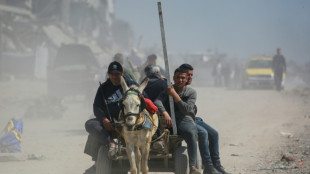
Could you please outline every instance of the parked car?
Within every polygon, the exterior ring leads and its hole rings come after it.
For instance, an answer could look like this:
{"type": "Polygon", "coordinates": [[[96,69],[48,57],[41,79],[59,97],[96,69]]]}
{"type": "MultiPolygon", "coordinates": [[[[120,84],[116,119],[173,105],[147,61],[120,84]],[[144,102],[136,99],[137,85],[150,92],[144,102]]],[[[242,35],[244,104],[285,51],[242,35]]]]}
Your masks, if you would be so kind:
{"type": "MultiPolygon", "coordinates": [[[[272,57],[252,57],[254,58],[250,58],[246,64],[245,69],[243,73],[242,80],[242,86],[243,88],[256,87],[274,87],[274,73],[272,69],[272,57]]],[[[285,73],[283,73],[283,77],[282,86],[284,86],[285,77],[285,73]]]]}
{"type": "Polygon", "coordinates": [[[96,76],[98,76],[99,68],[98,62],[90,48],[87,46],[79,44],[68,44],[60,47],[53,61],[50,63],[47,80],[48,95],[61,99],[67,96],[84,95],[86,99],[87,97],[93,98],[93,97],[98,86],[96,76]]]}

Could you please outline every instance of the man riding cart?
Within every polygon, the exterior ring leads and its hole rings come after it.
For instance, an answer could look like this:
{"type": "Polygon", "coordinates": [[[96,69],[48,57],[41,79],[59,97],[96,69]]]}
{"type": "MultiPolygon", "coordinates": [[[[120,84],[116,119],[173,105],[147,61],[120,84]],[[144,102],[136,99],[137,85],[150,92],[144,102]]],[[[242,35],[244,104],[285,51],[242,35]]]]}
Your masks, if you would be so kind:
{"type": "MultiPolygon", "coordinates": [[[[123,95],[122,88],[120,84],[120,80],[122,76],[122,66],[117,62],[112,62],[109,66],[108,71],[109,79],[100,86],[97,92],[94,103],[94,113],[96,118],[88,120],[85,124],[85,128],[89,134],[85,149],[85,153],[91,156],[95,163],[91,168],[87,169],[85,173],[95,173],[96,169],[96,166],[102,166],[102,162],[106,166],[110,166],[110,168],[105,167],[104,173],[126,173],[128,170],[128,158],[123,146],[125,146],[120,137],[117,142],[117,143],[113,140],[119,136],[115,136],[115,126],[113,121],[118,119],[120,108],[118,103],[123,99],[123,95]],[[118,161],[118,163],[114,163],[118,161]]],[[[175,173],[188,173],[188,166],[187,149],[182,144],[183,139],[176,135],[169,135],[169,131],[164,130],[162,134],[157,136],[156,141],[163,137],[165,146],[164,150],[158,151],[151,149],[150,158],[150,166],[154,164],[158,165],[158,163],[164,165],[164,167],[149,167],[153,171],[175,171],[175,173]]],[[[138,85],[134,82],[125,78],[124,78],[128,86],[133,84],[138,85]]],[[[149,106],[153,103],[146,99],[146,105],[149,106]]],[[[201,167],[200,162],[198,162],[197,167],[201,167]]],[[[144,93],[144,97],[148,95],[144,93]]],[[[150,111],[153,108],[149,108],[150,111]]]]}
{"type": "MultiPolygon", "coordinates": [[[[96,118],[88,120],[85,124],[86,131],[90,134],[88,138],[84,152],[92,157],[92,160],[96,162],[97,160],[98,151],[101,145],[109,146],[109,155],[112,156],[116,153],[116,145],[113,139],[113,133],[115,129],[114,124],[114,119],[118,118],[119,110],[120,110],[118,104],[123,98],[122,89],[121,84],[120,86],[121,78],[124,73],[121,64],[115,61],[109,64],[108,70],[108,74],[109,78],[102,84],[98,88],[94,102],[93,107],[94,114],[96,118]]],[[[139,85],[130,79],[124,78],[128,86],[134,84],[139,85]]],[[[96,167],[96,163],[92,167],[87,170],[86,169],[86,173],[94,171],[96,167]]]]}

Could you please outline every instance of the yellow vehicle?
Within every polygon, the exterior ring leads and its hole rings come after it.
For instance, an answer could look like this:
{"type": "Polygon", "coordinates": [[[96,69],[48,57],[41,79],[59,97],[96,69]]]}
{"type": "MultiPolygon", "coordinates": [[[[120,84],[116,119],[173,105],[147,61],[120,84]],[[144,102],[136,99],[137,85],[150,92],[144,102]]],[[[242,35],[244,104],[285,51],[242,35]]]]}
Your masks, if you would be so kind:
{"type": "MultiPolygon", "coordinates": [[[[242,81],[242,86],[243,88],[254,87],[254,86],[259,87],[257,86],[263,87],[261,86],[268,87],[274,87],[274,73],[272,69],[272,57],[254,57],[249,59],[245,67],[245,70],[243,74],[242,81]]],[[[285,75],[283,72],[282,88],[284,87],[285,75]]]]}

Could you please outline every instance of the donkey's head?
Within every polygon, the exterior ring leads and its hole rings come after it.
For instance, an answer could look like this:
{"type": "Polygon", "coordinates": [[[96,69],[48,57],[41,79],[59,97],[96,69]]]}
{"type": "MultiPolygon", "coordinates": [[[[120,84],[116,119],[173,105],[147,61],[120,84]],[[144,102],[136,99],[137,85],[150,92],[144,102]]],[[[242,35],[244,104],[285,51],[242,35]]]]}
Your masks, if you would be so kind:
{"type": "Polygon", "coordinates": [[[135,124],[145,106],[144,101],[144,99],[142,97],[142,92],[146,86],[148,82],[148,79],[147,79],[138,87],[135,85],[128,87],[123,77],[121,77],[121,85],[123,89],[124,97],[123,101],[122,102],[122,107],[125,124],[128,130],[133,130],[135,126],[135,124]]]}

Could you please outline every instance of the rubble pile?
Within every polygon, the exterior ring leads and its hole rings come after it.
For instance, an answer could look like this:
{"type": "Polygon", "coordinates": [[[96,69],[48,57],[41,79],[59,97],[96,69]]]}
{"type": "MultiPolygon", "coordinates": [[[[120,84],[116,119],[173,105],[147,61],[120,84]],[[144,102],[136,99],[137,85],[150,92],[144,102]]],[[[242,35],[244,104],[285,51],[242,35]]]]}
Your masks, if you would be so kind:
{"type": "Polygon", "coordinates": [[[251,171],[251,173],[282,174],[294,173],[295,174],[309,174],[310,172],[310,117],[310,113],[302,117],[304,121],[304,126],[299,129],[298,133],[289,133],[284,134],[283,132],[280,133],[281,139],[277,147],[273,147],[269,149],[265,156],[261,158],[257,165],[251,171]]]}
{"type": "Polygon", "coordinates": [[[48,53],[49,61],[54,58],[58,48],[63,44],[84,44],[90,47],[98,59],[102,66],[106,61],[110,61],[112,56],[118,51],[131,48],[133,40],[133,33],[131,27],[127,22],[115,19],[114,14],[114,2],[109,0],[91,1],[67,0],[69,1],[53,0],[48,1],[32,0],[13,1],[0,1],[0,59],[1,65],[0,69],[2,74],[15,74],[33,75],[37,52],[42,47],[46,48],[48,53]],[[19,72],[10,72],[13,71],[18,71],[17,68],[12,68],[16,62],[24,65],[25,70],[19,70],[19,72]],[[120,28],[121,25],[122,29],[115,30],[115,28],[120,28]]]}

